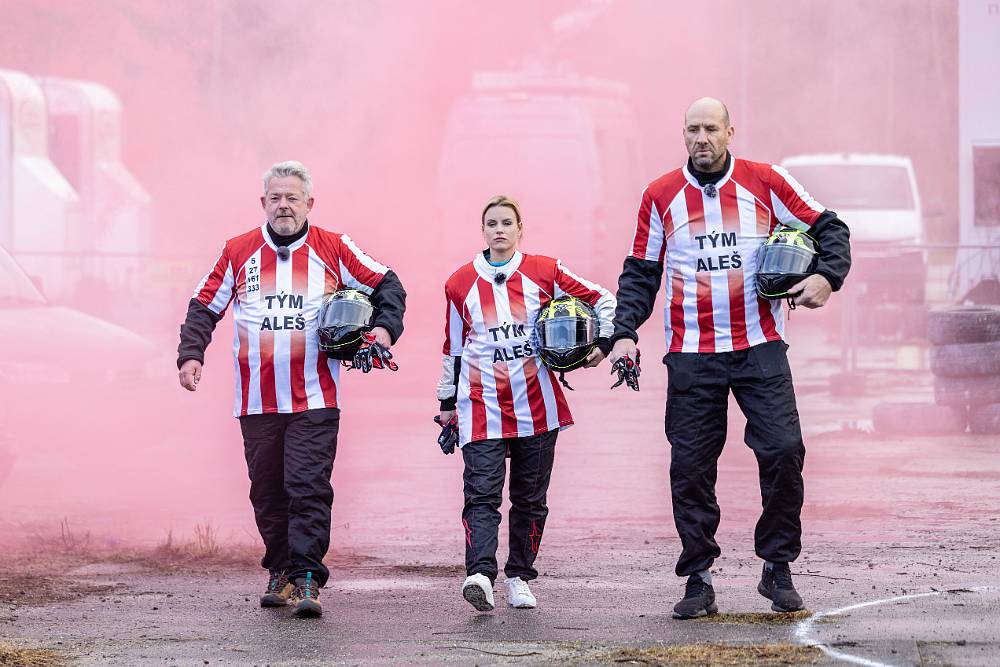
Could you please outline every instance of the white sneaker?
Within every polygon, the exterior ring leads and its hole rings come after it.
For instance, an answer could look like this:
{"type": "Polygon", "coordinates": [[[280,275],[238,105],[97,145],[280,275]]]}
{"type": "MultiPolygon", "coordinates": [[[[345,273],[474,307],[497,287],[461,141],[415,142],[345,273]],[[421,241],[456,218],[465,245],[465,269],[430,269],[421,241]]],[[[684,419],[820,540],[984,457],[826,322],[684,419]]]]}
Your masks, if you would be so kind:
{"type": "Polygon", "coordinates": [[[462,590],[463,597],[478,611],[491,611],[495,608],[493,591],[491,582],[485,575],[478,573],[467,577],[463,585],[462,590]]]}
{"type": "Polygon", "coordinates": [[[508,603],[512,606],[516,608],[528,609],[536,607],[537,603],[535,596],[531,592],[527,582],[518,577],[506,579],[508,603]]]}

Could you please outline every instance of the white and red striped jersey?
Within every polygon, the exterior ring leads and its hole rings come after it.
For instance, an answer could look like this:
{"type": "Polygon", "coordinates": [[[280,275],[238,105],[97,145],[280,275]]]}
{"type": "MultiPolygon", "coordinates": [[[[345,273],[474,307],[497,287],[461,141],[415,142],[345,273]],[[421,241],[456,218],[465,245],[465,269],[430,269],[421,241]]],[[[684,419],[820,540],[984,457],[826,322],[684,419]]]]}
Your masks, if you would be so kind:
{"type": "Polygon", "coordinates": [[[599,321],[598,337],[611,337],[616,299],[603,287],[578,277],[553,258],[516,252],[508,263],[499,267],[492,266],[481,253],[451,276],[446,283],[445,368],[447,373],[452,357],[461,356],[461,369],[457,390],[457,405],[460,445],[483,439],[526,437],[569,426],[573,421],[563,393],[554,374],[542,364],[535,349],[534,322],[539,310],[552,299],[568,295],[581,299],[595,308],[599,321]],[[502,273],[507,279],[497,281],[497,273],[502,273]]]}
{"type": "Polygon", "coordinates": [[[649,183],[642,196],[631,256],[639,259],[664,262],[666,281],[665,327],[668,352],[721,352],[737,350],[783,338],[784,318],[780,300],[769,301],[757,296],[755,285],[758,251],[779,223],[806,231],[824,210],[789,173],[779,166],[733,158],[726,174],[713,187],[702,187],[685,166],[649,183]]]}
{"type": "Polygon", "coordinates": [[[282,261],[264,226],[227,241],[216,264],[195,290],[194,298],[221,317],[233,302],[235,383],[234,416],[268,413],[290,413],[339,405],[339,362],[319,351],[316,324],[323,297],[340,289],[353,288],[371,294],[389,269],[364,253],[348,236],[323,230],[310,224],[306,235],[288,246],[290,257],[282,261]]]}

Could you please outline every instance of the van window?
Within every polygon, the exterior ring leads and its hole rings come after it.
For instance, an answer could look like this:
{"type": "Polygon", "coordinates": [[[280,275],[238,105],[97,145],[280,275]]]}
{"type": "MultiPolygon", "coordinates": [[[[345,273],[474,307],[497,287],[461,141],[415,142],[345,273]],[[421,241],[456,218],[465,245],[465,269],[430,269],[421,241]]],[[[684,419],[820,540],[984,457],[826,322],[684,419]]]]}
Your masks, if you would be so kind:
{"type": "Polygon", "coordinates": [[[908,171],[905,167],[889,165],[796,165],[787,169],[821,205],[835,211],[856,209],[873,210],[911,210],[916,208],[908,171]]]}

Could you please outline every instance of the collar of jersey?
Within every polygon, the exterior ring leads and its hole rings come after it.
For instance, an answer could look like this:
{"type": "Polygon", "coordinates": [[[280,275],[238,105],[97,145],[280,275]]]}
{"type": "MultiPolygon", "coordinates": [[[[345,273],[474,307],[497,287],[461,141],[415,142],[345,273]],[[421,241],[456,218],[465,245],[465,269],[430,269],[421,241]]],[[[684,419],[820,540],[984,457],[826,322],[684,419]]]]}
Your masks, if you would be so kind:
{"type": "MultiPolygon", "coordinates": [[[[261,232],[266,244],[273,250],[277,251],[277,246],[271,238],[267,230],[267,224],[265,220],[261,227],[261,232]]],[[[288,245],[287,247],[290,252],[294,252],[303,245],[304,245],[308,238],[310,229],[307,229],[305,235],[301,238],[288,245]]]]}
{"type": "Polygon", "coordinates": [[[510,260],[502,266],[496,267],[492,266],[484,256],[482,252],[477,253],[474,259],[473,264],[478,274],[486,280],[492,283],[496,274],[502,273],[509,277],[518,270],[520,264],[523,258],[523,254],[519,251],[515,250],[514,254],[510,260]]]}
{"type": "MultiPolygon", "coordinates": [[[[729,168],[719,181],[714,184],[717,190],[721,190],[731,177],[735,166],[736,159],[734,155],[730,161],[729,168]]],[[[702,191],[704,188],[693,175],[689,171],[686,162],[682,168],[682,172],[689,184],[702,191]]]]}

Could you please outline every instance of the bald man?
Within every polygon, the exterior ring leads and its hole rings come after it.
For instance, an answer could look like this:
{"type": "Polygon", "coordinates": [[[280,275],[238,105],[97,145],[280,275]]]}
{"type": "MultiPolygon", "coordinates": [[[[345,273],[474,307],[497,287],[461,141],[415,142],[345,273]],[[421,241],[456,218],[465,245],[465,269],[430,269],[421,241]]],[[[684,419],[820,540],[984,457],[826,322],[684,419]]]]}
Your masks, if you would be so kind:
{"type": "Polygon", "coordinates": [[[849,230],[836,214],[819,205],[782,167],[735,158],[728,150],[735,134],[726,105],[714,98],[701,98],[687,108],[682,133],[690,157],[685,165],[651,182],[643,192],[633,244],[620,277],[611,362],[637,360],[638,327],[649,318],[666,268],[667,272],[665,318],[668,382],[665,432],[672,449],[670,471],[673,514],[683,548],[674,572],[687,580],[683,599],[674,606],[674,618],[692,618],[718,613],[710,570],[721,551],[714,537],[721,517],[715,494],[717,462],[726,440],[728,396],[731,390],[747,420],[745,439],[758,461],[763,510],[754,532],[755,552],[764,562],[758,592],[771,601],[773,611],[788,612],[803,609],[803,601],[793,584],[789,565],[800,553],[804,449],[786,348],[781,300],[768,301],[756,295],[755,284],[759,249],[776,229],[790,228],[806,231],[820,246],[814,271],[789,290],[793,305],[818,309],[841,287],[850,267],[849,230]]]}

